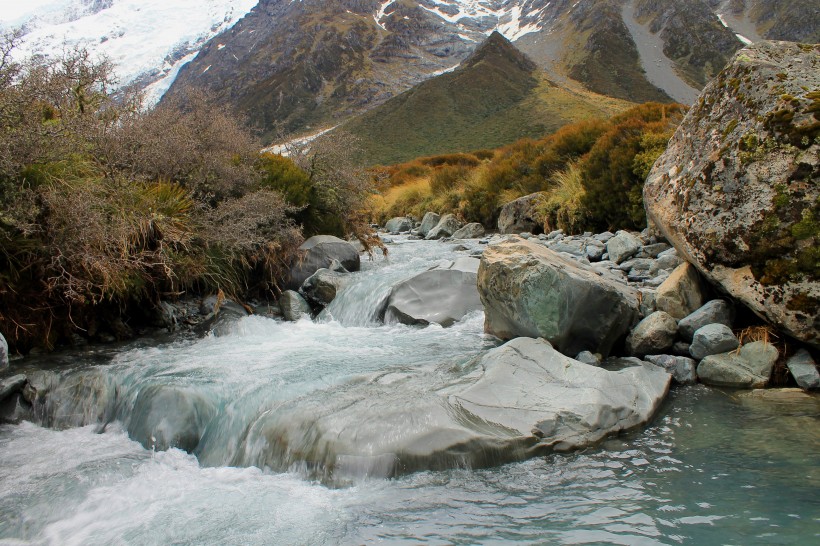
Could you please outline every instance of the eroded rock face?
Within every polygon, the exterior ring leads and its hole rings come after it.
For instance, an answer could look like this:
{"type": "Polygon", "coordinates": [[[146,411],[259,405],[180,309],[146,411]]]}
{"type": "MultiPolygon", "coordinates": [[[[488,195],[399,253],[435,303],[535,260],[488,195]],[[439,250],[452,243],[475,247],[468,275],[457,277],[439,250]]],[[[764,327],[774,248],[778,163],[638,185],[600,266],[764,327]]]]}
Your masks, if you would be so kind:
{"type": "Polygon", "coordinates": [[[266,446],[265,450],[243,449],[241,463],[280,469],[299,462],[338,478],[352,475],[389,476],[426,469],[475,468],[497,465],[557,450],[570,450],[594,444],[608,435],[647,423],[667,393],[672,376],[652,365],[631,367],[615,372],[584,364],[564,356],[543,340],[519,338],[486,353],[466,366],[443,365],[435,370],[409,369],[398,372],[383,372],[324,398],[316,397],[293,408],[285,407],[254,423],[248,431],[247,446],[266,446]]]}
{"type": "Polygon", "coordinates": [[[394,286],[388,297],[384,313],[385,322],[400,322],[406,324],[423,324],[436,323],[446,327],[461,319],[468,313],[481,309],[481,302],[476,285],[477,271],[480,263],[477,258],[463,257],[445,267],[440,267],[423,272],[394,286]]]}
{"type": "Polygon", "coordinates": [[[820,183],[820,95],[820,45],[802,45],[784,42],[761,42],[740,51],[722,73],[707,86],[678,129],[666,151],[656,163],[644,186],[644,200],[649,218],[682,255],[706,277],[753,310],[793,336],[820,348],[820,183]]]}
{"type": "Polygon", "coordinates": [[[485,310],[485,330],[503,339],[518,337],[542,337],[548,340],[562,353],[574,355],[584,350],[607,355],[616,341],[626,334],[639,315],[638,293],[632,288],[599,274],[591,267],[565,257],[537,243],[511,235],[488,247],[483,254],[478,274],[478,288],[485,310]]]}

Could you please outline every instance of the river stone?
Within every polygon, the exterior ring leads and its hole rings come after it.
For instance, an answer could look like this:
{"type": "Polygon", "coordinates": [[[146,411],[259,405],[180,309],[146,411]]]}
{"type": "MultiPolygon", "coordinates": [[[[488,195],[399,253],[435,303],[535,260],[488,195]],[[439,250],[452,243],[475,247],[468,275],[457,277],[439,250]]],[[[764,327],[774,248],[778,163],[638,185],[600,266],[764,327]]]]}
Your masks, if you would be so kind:
{"type": "Polygon", "coordinates": [[[581,264],[552,251],[538,243],[509,236],[485,249],[478,273],[478,288],[485,310],[485,331],[503,339],[518,337],[542,337],[554,344],[560,352],[573,355],[583,350],[607,355],[615,343],[626,334],[639,315],[637,291],[613,280],[600,276],[592,267],[581,264]]]}
{"type": "Polygon", "coordinates": [[[677,331],[677,323],[673,317],[662,311],[656,311],[640,321],[626,339],[626,350],[629,355],[641,357],[648,354],[657,354],[663,352],[672,347],[677,331]]]}
{"type": "Polygon", "coordinates": [[[413,223],[411,219],[406,217],[396,217],[387,221],[385,225],[385,230],[392,234],[397,234],[405,232],[409,232],[413,227],[413,223]]]}
{"type": "Polygon", "coordinates": [[[0,405],[9,397],[22,391],[28,381],[26,375],[20,374],[3,379],[0,383],[0,405]]]}
{"type": "Polygon", "coordinates": [[[601,366],[601,360],[600,355],[593,354],[589,351],[583,351],[577,354],[574,359],[582,363],[594,366],[601,366]]]}
{"type": "Polygon", "coordinates": [[[696,362],[690,358],[681,356],[665,355],[646,355],[645,360],[663,368],[672,375],[676,383],[687,385],[697,383],[696,362]]]}
{"type": "Polygon", "coordinates": [[[452,237],[455,239],[466,239],[479,238],[485,236],[485,228],[479,223],[472,222],[467,224],[453,233],[452,237]]]}
{"type": "Polygon", "coordinates": [[[330,235],[318,235],[310,238],[299,247],[297,259],[291,268],[288,288],[297,289],[312,275],[320,268],[330,268],[335,259],[348,271],[358,271],[360,267],[360,258],[355,246],[351,243],[330,235]]]}
{"type": "Polygon", "coordinates": [[[618,231],[617,234],[606,242],[606,249],[610,260],[618,264],[635,255],[640,249],[642,245],[641,240],[629,232],[623,231],[618,231]]]}
{"type": "Polygon", "coordinates": [[[820,281],[816,267],[820,245],[818,226],[820,195],[820,131],[815,94],[820,87],[820,45],[762,41],[742,49],[719,75],[709,83],[677,129],[666,150],[655,163],[644,185],[644,201],[648,216],[669,242],[711,282],[789,335],[820,349],[820,281]]]}
{"type": "Polygon", "coordinates": [[[130,437],[139,442],[147,449],[166,450],[170,448],[177,448],[192,453],[199,443],[207,425],[216,413],[216,407],[204,395],[190,389],[165,385],[155,385],[141,389],[135,400],[133,409],[128,421],[128,432],[130,437]]]}
{"type": "Polygon", "coordinates": [[[593,445],[607,436],[645,424],[653,416],[668,391],[671,376],[656,366],[645,365],[614,372],[578,362],[560,354],[542,339],[517,338],[464,365],[444,363],[435,368],[410,368],[382,372],[337,388],[321,396],[313,396],[278,408],[261,416],[249,428],[245,447],[239,457],[240,464],[284,470],[298,464],[313,470],[316,477],[336,479],[361,476],[388,477],[416,471],[491,467],[555,451],[565,451],[593,445]]]}
{"type": "Polygon", "coordinates": [[[291,290],[286,290],[281,296],[279,300],[279,305],[284,319],[288,321],[299,321],[302,317],[311,315],[311,308],[305,299],[298,293],[291,290]]]}
{"type": "Polygon", "coordinates": [[[320,269],[305,281],[299,291],[304,298],[322,307],[326,306],[335,299],[338,292],[345,284],[345,275],[323,268],[320,269]]]}
{"type": "Polygon", "coordinates": [[[744,388],[763,388],[768,384],[773,367],[778,357],[778,351],[773,345],[760,341],[743,345],[739,352],[735,351],[721,354],[707,356],[698,364],[697,373],[700,381],[708,385],[744,388]]]}
{"type": "Polygon", "coordinates": [[[437,240],[446,237],[450,237],[459,229],[460,224],[453,214],[445,214],[440,219],[436,226],[429,231],[425,237],[426,240],[437,240]]]}
{"type": "Polygon", "coordinates": [[[680,320],[678,324],[678,333],[680,337],[686,341],[692,342],[695,331],[704,326],[710,324],[722,324],[731,328],[733,322],[734,310],[725,300],[711,300],[689,315],[680,320]]]}
{"type": "Polygon", "coordinates": [[[811,390],[820,388],[820,374],[813,359],[807,350],[803,349],[799,349],[794,355],[787,360],[787,366],[789,370],[799,387],[806,390],[811,390]]]}
{"type": "Polygon", "coordinates": [[[703,302],[703,290],[697,270],[690,263],[683,263],[675,269],[672,273],[656,290],[656,308],[666,312],[677,319],[682,319],[689,315],[702,306],[703,302]]]}
{"type": "Polygon", "coordinates": [[[672,247],[665,243],[655,243],[653,244],[644,245],[639,251],[636,256],[638,258],[657,258],[659,254],[668,250],[672,247]]]}
{"type": "Polygon", "coordinates": [[[476,258],[462,257],[453,262],[421,273],[393,287],[387,299],[383,313],[385,322],[400,322],[406,324],[424,324],[435,323],[448,327],[469,313],[482,308],[476,285],[477,273],[480,261],[476,258]]]}
{"type": "Polygon", "coordinates": [[[0,369],[7,368],[9,365],[9,347],[7,341],[1,332],[0,335],[0,369]]]}
{"type": "Polygon", "coordinates": [[[498,229],[500,234],[517,234],[523,232],[538,234],[543,233],[543,226],[537,219],[536,207],[543,198],[543,193],[539,192],[521,197],[503,205],[500,211],[498,222],[498,229]]]}
{"type": "Polygon", "coordinates": [[[594,239],[589,239],[591,240],[586,241],[585,249],[586,257],[592,262],[596,262],[601,260],[606,248],[604,244],[594,239]]]}
{"type": "Polygon", "coordinates": [[[440,220],[440,215],[434,212],[427,212],[424,216],[420,225],[417,231],[419,236],[424,237],[437,225],[440,220]]]}
{"type": "Polygon", "coordinates": [[[708,324],[695,331],[692,342],[689,349],[690,355],[698,361],[709,355],[724,353],[736,349],[739,344],[738,340],[730,328],[723,324],[708,324]]]}

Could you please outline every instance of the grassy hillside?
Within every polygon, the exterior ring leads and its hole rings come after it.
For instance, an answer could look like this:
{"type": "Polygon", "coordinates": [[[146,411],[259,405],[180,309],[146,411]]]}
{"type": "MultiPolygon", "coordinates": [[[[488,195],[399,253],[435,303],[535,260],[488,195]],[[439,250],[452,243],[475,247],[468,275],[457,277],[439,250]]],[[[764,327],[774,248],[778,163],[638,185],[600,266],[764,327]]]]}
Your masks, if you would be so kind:
{"type": "Polygon", "coordinates": [[[629,103],[581,90],[570,90],[550,82],[536,65],[499,34],[493,34],[478,50],[455,70],[430,79],[343,125],[341,129],[360,138],[362,151],[359,159],[366,164],[393,164],[421,156],[497,147],[525,137],[538,138],[568,123],[590,118],[605,118],[628,107],[629,103]]]}

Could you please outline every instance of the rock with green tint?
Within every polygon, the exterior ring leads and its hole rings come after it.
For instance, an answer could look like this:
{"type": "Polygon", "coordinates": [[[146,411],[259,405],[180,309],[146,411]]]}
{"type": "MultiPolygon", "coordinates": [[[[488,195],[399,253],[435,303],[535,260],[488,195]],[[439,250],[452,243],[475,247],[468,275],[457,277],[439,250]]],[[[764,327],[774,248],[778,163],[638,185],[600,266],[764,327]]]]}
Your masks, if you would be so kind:
{"type": "Polygon", "coordinates": [[[478,288],[485,310],[485,330],[503,339],[518,337],[544,337],[564,354],[574,355],[584,350],[607,355],[615,343],[626,334],[639,317],[639,302],[636,290],[601,274],[591,267],[565,257],[535,242],[527,241],[515,236],[508,236],[489,246],[483,254],[478,274],[478,288]]]}

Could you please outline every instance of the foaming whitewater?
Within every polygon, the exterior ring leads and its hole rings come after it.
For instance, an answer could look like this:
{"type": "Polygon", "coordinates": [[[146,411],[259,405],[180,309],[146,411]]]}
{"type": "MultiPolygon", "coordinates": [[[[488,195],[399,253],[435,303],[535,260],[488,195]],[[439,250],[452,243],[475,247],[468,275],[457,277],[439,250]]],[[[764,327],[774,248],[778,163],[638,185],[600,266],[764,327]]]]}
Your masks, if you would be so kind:
{"type": "MultiPolygon", "coordinates": [[[[384,480],[372,463],[342,481],[304,462],[304,450],[311,450],[309,430],[300,432],[305,445],[282,445],[279,433],[322,412],[333,411],[351,397],[381,397],[372,407],[392,407],[390,384],[433,389],[440,370],[458,370],[499,341],[483,334],[483,314],[476,312],[450,328],[381,324],[378,312],[392,285],[440,263],[466,254],[449,243],[397,240],[386,259],[365,260],[361,269],[320,318],[289,323],[256,316],[241,319],[215,336],[97,348],[16,363],[10,373],[24,373],[50,393],[32,422],[0,426],[0,544],[357,544],[378,542],[481,543],[507,542],[648,544],[713,543],[814,543],[820,530],[816,490],[820,487],[816,406],[788,411],[704,387],[678,389],[649,429],[609,440],[599,448],[581,453],[556,455],[493,468],[421,472],[384,480]],[[372,388],[372,377],[380,377],[379,388],[372,388]],[[411,382],[390,381],[413,376],[411,382]]],[[[379,414],[362,415],[378,423],[379,414]]]]}

